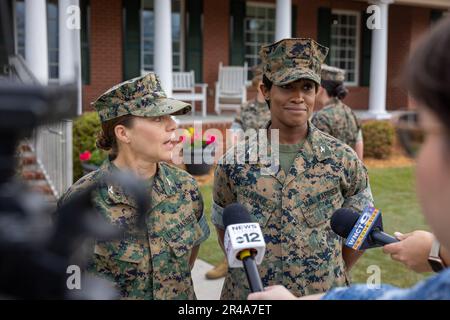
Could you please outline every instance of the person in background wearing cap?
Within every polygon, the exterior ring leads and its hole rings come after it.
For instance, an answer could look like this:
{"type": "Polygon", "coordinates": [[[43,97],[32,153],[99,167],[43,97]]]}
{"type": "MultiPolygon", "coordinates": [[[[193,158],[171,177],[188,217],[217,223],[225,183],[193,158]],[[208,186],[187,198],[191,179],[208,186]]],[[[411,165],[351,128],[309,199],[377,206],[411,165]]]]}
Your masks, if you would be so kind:
{"type": "Polygon", "coordinates": [[[263,74],[262,65],[257,65],[252,68],[253,73],[252,86],[257,90],[257,94],[255,98],[244,103],[241,107],[239,113],[232,124],[231,128],[236,130],[240,129],[244,131],[251,129],[257,130],[265,127],[270,119],[270,112],[267,105],[263,95],[260,89],[260,85],[262,84],[262,78],[263,74]]]}
{"type": "Polygon", "coordinates": [[[346,97],[348,90],[344,87],[345,75],[345,70],[323,64],[321,68],[321,85],[319,88],[316,99],[316,105],[323,107],[313,115],[311,122],[320,130],[342,141],[354,149],[361,160],[363,159],[363,142],[361,126],[358,119],[351,109],[341,101],[346,97]]]}
{"type": "MultiPolygon", "coordinates": [[[[230,129],[237,137],[240,130],[244,132],[249,129],[253,129],[256,131],[261,128],[264,128],[270,119],[270,112],[263,95],[260,90],[260,86],[262,83],[262,65],[257,65],[252,68],[253,73],[252,86],[257,90],[257,94],[255,98],[246,102],[242,105],[238,114],[232,124],[230,129]]],[[[225,256],[224,260],[217,265],[212,269],[206,273],[206,278],[211,279],[217,279],[226,276],[228,268],[228,264],[225,256]]],[[[229,138],[232,139],[234,140],[234,136],[229,138]]]]}
{"type": "MultiPolygon", "coordinates": [[[[413,99],[417,102],[418,116],[418,127],[414,127],[410,132],[403,132],[411,139],[404,139],[414,143],[417,136],[417,128],[423,134],[424,139],[417,155],[416,181],[417,187],[417,194],[425,217],[438,241],[442,244],[441,250],[434,251],[434,262],[441,265],[439,273],[422,281],[410,288],[399,288],[388,285],[381,285],[377,288],[370,288],[366,284],[354,285],[344,288],[334,288],[327,293],[301,298],[305,299],[342,300],[450,300],[450,270],[447,266],[449,259],[449,252],[444,248],[450,248],[450,164],[450,57],[448,53],[450,49],[450,18],[443,18],[433,28],[431,32],[421,39],[418,43],[407,64],[404,74],[404,81],[413,99]]],[[[253,293],[249,295],[248,299],[296,299],[298,295],[278,285],[266,288],[264,292],[253,293]]],[[[424,251],[429,252],[433,238],[432,234],[416,233],[393,245],[398,245],[412,237],[417,246],[416,258],[420,257],[424,251]],[[417,245],[422,240],[425,244],[417,245]]],[[[406,150],[418,150],[417,145],[402,142],[406,150]]],[[[418,264],[423,264],[426,258],[419,259],[418,264]]],[[[411,243],[406,245],[412,251],[411,243]]],[[[397,254],[405,256],[405,251],[397,254]]]]}
{"type": "Polygon", "coordinates": [[[97,147],[109,151],[109,157],[99,169],[86,175],[69,188],[59,201],[60,205],[79,192],[100,181],[105,174],[121,171],[128,171],[143,179],[148,189],[152,209],[146,215],[146,230],[133,228],[137,218],[136,206],[132,199],[116,184],[100,184],[95,191],[94,200],[97,210],[113,224],[122,226],[126,225],[131,228],[124,238],[110,241],[96,241],[93,256],[88,271],[112,281],[120,292],[122,298],[133,299],[195,299],[191,271],[198,252],[199,246],[209,235],[209,230],[203,210],[203,201],[196,181],[184,171],[166,163],[171,160],[172,150],[177,142],[174,133],[177,126],[171,116],[189,112],[191,106],[183,102],[167,98],[161,87],[158,77],[152,73],[119,84],[108,90],[93,103],[102,123],[102,129],[97,141],[97,147]]]}
{"type": "MultiPolygon", "coordinates": [[[[284,39],[284,40],[262,47],[260,53],[264,69],[263,83],[260,87],[271,112],[271,120],[267,126],[269,136],[272,130],[279,130],[279,168],[262,172],[264,165],[257,163],[229,164],[222,161],[216,166],[213,194],[212,221],[217,230],[220,243],[223,247],[224,226],[222,220],[224,208],[232,203],[239,203],[246,207],[253,219],[260,224],[266,243],[266,252],[262,263],[258,269],[264,286],[282,284],[297,295],[302,296],[326,291],[335,286],[349,285],[350,281],[348,272],[361,253],[343,247],[342,239],[331,230],[330,221],[333,212],[344,206],[360,212],[373,202],[366,169],[353,150],[342,142],[318,130],[310,121],[320,80],[320,68],[328,52],[327,48],[308,38],[284,39]]],[[[222,292],[222,299],[247,299],[249,288],[244,270],[235,268],[228,271],[222,292]]]]}

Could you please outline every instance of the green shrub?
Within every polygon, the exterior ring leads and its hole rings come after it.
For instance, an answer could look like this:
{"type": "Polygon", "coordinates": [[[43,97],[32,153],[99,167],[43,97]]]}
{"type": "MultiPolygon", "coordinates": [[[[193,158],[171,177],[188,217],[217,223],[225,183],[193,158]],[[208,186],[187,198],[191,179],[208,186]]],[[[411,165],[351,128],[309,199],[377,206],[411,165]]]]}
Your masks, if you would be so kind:
{"type": "Polygon", "coordinates": [[[394,126],[388,121],[382,121],[372,120],[366,122],[362,124],[362,128],[364,141],[364,156],[379,159],[385,159],[390,157],[392,153],[394,141],[395,133],[394,126]]]}
{"type": "Polygon", "coordinates": [[[83,176],[83,171],[79,157],[81,153],[88,151],[92,154],[89,163],[98,165],[106,158],[107,154],[104,150],[99,150],[96,146],[96,138],[101,129],[100,121],[96,112],[87,112],[75,119],[73,125],[73,172],[74,182],[83,176]]]}

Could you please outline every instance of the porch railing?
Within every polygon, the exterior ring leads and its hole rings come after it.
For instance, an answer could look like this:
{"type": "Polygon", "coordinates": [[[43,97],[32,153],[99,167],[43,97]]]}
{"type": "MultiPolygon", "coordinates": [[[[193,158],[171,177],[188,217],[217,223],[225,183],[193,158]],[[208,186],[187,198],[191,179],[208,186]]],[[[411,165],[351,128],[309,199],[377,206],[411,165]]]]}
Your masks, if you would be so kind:
{"type": "Polygon", "coordinates": [[[73,182],[72,135],[72,120],[63,120],[56,123],[38,127],[35,131],[33,144],[36,154],[37,161],[47,180],[56,198],[59,198],[62,194],[73,182]]]}
{"type": "MultiPolygon", "coordinates": [[[[66,189],[73,183],[72,136],[72,120],[62,120],[62,121],[38,127],[29,141],[30,146],[36,154],[37,163],[44,174],[55,197],[59,198],[66,189]]],[[[37,84],[37,80],[27,66],[23,58],[20,55],[10,56],[9,65],[10,78],[24,83],[37,84]]]]}

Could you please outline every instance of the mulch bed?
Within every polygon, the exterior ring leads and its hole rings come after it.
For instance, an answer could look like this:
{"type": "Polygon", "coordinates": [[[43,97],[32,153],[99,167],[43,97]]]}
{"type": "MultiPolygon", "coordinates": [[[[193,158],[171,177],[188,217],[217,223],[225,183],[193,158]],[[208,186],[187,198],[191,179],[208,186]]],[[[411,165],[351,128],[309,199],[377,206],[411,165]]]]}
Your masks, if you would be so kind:
{"type": "Polygon", "coordinates": [[[400,155],[394,155],[387,159],[379,159],[365,158],[364,160],[364,164],[365,164],[367,168],[393,168],[402,167],[413,166],[416,162],[412,159],[403,155],[399,154],[400,155]]]}

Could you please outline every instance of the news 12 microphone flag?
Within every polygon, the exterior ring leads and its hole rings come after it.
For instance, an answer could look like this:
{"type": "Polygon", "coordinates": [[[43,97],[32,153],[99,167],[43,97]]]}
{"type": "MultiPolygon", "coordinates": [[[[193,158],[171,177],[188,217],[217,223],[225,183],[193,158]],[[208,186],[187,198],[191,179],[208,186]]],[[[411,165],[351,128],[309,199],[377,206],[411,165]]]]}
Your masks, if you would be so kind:
{"type": "Polygon", "coordinates": [[[256,254],[254,258],[257,265],[261,264],[265,251],[265,246],[264,237],[258,223],[241,223],[239,224],[234,224],[227,227],[224,239],[224,245],[228,262],[230,268],[242,268],[243,264],[242,260],[238,259],[238,253],[244,250],[253,250],[256,254]]]}

